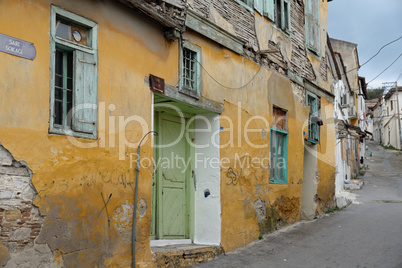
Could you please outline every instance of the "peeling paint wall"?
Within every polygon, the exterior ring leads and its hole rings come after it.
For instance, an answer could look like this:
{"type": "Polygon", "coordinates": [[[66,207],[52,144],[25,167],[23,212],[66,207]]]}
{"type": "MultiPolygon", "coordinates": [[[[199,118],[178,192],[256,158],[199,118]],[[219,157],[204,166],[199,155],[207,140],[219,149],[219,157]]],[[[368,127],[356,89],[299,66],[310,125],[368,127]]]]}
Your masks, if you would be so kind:
{"type": "MultiPolygon", "coordinates": [[[[21,220],[30,215],[32,222],[27,220],[23,225],[33,229],[29,233],[24,228],[12,241],[13,229],[4,225],[18,223],[20,214],[7,212],[8,208],[1,207],[3,216],[2,231],[7,236],[2,236],[1,244],[6,244],[12,257],[10,261],[14,263],[13,250],[21,244],[24,248],[16,251],[22,254],[27,249],[39,255],[36,245],[47,245],[42,256],[47,256],[57,264],[72,267],[84,266],[95,267],[119,265],[128,267],[132,262],[131,246],[132,216],[132,206],[134,198],[135,171],[131,162],[135,162],[136,145],[127,148],[127,142],[137,143],[143,134],[142,126],[136,121],[128,122],[124,131],[119,130],[126,119],[133,115],[141,116],[146,122],[145,130],[151,129],[151,104],[152,94],[143,79],[151,72],[165,78],[167,83],[174,85],[177,81],[177,69],[165,67],[177,65],[178,52],[176,43],[169,43],[163,36],[162,27],[153,21],[135,13],[121,3],[113,1],[16,1],[12,3],[2,0],[0,5],[6,7],[0,10],[0,32],[18,38],[34,43],[37,53],[36,58],[31,61],[0,52],[0,87],[8,98],[1,98],[0,141],[16,159],[25,161],[32,171],[32,178],[25,173],[17,176],[11,181],[1,181],[12,186],[17,182],[22,187],[31,181],[37,192],[36,198],[20,199],[29,203],[20,203],[12,209],[21,211],[21,220]],[[99,25],[98,48],[99,61],[98,74],[98,101],[99,105],[98,140],[73,139],[64,135],[49,135],[50,63],[50,49],[49,40],[51,3],[94,21],[99,25]],[[94,149],[82,148],[84,143],[95,145],[94,149]],[[18,219],[13,222],[11,216],[18,219]]],[[[152,265],[152,255],[149,247],[151,216],[150,210],[152,182],[152,165],[140,169],[139,214],[136,233],[137,247],[137,264],[152,265]]],[[[152,158],[151,140],[147,139],[142,145],[141,156],[152,158]]],[[[5,197],[15,194],[2,191],[5,197]]]]}
{"type": "MultiPolygon", "coordinates": [[[[29,206],[41,222],[42,228],[31,233],[37,235],[22,250],[43,251],[43,256],[50,256],[55,265],[76,266],[128,266],[132,264],[131,241],[135,175],[136,145],[144,133],[152,128],[152,94],[144,80],[151,73],[163,78],[170,88],[178,85],[179,54],[177,41],[167,41],[163,36],[163,26],[115,1],[67,1],[55,0],[27,1],[17,0],[0,11],[0,32],[35,43],[37,57],[32,62],[0,52],[0,86],[8,97],[0,100],[0,142],[19,160],[25,160],[32,172],[32,177],[23,175],[22,184],[31,182],[38,194],[29,199],[33,204],[24,204],[22,210],[29,206]],[[50,53],[49,36],[51,3],[97,22],[99,27],[98,74],[98,140],[71,139],[65,135],[49,135],[50,53]],[[142,122],[125,120],[133,115],[143,118],[142,122]],[[94,148],[82,148],[84,143],[94,148]],[[123,125],[127,126],[124,131],[118,128],[123,125]],[[19,22],[10,26],[10,20],[19,22]],[[33,23],[25,23],[27,18],[33,23]]],[[[291,37],[272,27],[271,22],[233,1],[205,1],[195,0],[189,2],[197,12],[247,43],[241,56],[188,29],[182,37],[200,47],[202,68],[209,72],[201,71],[201,97],[223,105],[223,111],[214,127],[219,130],[219,144],[231,146],[213,149],[220,159],[229,159],[219,170],[214,170],[212,179],[206,172],[200,172],[197,186],[200,193],[215,179],[209,200],[201,195],[197,201],[200,206],[215,205],[220,196],[220,209],[215,210],[214,223],[219,224],[216,239],[202,237],[199,241],[222,245],[227,252],[254,240],[260,235],[300,220],[302,198],[304,143],[303,134],[309,117],[309,108],[305,104],[305,89],[302,85],[292,82],[287,75],[289,70],[330,92],[325,71],[325,59],[312,56],[305,48],[303,2],[291,0],[291,37]],[[262,164],[251,166],[252,158],[266,159],[269,155],[270,127],[272,123],[273,105],[286,110],[288,117],[288,169],[287,184],[283,185],[269,183],[269,169],[262,164]],[[260,49],[279,49],[278,53],[263,55],[255,53],[260,49]],[[245,135],[243,130],[246,123],[256,131],[245,135]]],[[[323,123],[317,168],[320,179],[317,189],[317,210],[321,212],[331,206],[334,183],[334,132],[331,126],[333,104],[321,97],[323,123]]],[[[153,265],[153,256],[150,249],[150,237],[152,189],[152,163],[141,166],[140,175],[138,220],[135,232],[137,264],[144,267],[153,265]]],[[[141,145],[142,158],[152,158],[153,152],[150,137],[141,145]]],[[[201,213],[195,217],[201,234],[206,233],[208,224],[197,218],[205,215],[201,213]]],[[[320,1],[322,20],[326,20],[326,1],[320,1]]],[[[6,0],[0,0],[0,4],[5,5],[6,0]]],[[[11,195],[5,189],[4,196],[11,195]]],[[[21,210],[21,218],[27,212],[21,210]]],[[[7,245],[10,252],[14,249],[7,245]]]]}

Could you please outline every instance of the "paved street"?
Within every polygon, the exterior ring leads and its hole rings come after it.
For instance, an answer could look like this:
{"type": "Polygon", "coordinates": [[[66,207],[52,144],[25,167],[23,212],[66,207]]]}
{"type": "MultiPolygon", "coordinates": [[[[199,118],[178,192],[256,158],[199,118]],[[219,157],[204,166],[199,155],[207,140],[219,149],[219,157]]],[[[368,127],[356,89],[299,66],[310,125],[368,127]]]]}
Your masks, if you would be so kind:
{"type": "Polygon", "coordinates": [[[199,267],[352,267],[402,267],[402,153],[394,150],[385,150],[374,142],[368,142],[369,149],[374,155],[366,160],[370,167],[363,178],[364,188],[355,192],[357,196],[356,202],[345,209],[324,216],[312,222],[301,222],[281,230],[249,245],[229,253],[199,267]]]}

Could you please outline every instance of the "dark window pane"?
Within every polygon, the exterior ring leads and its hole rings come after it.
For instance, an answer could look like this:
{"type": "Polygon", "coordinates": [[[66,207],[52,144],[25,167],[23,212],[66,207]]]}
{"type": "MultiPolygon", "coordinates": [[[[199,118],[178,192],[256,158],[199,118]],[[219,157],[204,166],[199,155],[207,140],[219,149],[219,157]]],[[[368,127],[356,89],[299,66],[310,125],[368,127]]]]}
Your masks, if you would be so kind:
{"type": "Polygon", "coordinates": [[[281,15],[282,17],[281,10],[281,1],[279,0],[277,0],[276,3],[277,4],[276,9],[276,21],[278,28],[282,28],[282,20],[281,15]]]}
{"type": "Polygon", "coordinates": [[[55,77],[55,86],[58,87],[63,88],[63,76],[58,74],[56,74],[55,77]]]}
{"type": "Polygon", "coordinates": [[[55,100],[57,100],[62,101],[63,99],[63,90],[59,88],[56,87],[55,90],[55,100]]]}
{"type": "Polygon", "coordinates": [[[289,4],[285,2],[284,3],[284,23],[283,21],[284,25],[284,28],[287,29],[289,28],[288,22],[288,18],[289,14],[288,7],[289,4]]]}
{"type": "Polygon", "coordinates": [[[62,52],[58,50],[56,50],[55,68],[56,75],[57,74],[58,74],[62,75],[63,73],[63,52],[62,52]]]}
{"type": "Polygon", "coordinates": [[[56,99],[55,103],[55,107],[54,112],[55,112],[54,123],[57,124],[62,125],[62,121],[63,121],[62,117],[63,111],[63,106],[61,101],[57,101],[56,99]]]}
{"type": "Polygon", "coordinates": [[[69,77],[67,79],[67,87],[65,88],[69,89],[73,89],[73,79],[69,77]]]}
{"type": "Polygon", "coordinates": [[[67,55],[67,76],[71,78],[73,77],[73,53],[69,52],[67,55]]]}

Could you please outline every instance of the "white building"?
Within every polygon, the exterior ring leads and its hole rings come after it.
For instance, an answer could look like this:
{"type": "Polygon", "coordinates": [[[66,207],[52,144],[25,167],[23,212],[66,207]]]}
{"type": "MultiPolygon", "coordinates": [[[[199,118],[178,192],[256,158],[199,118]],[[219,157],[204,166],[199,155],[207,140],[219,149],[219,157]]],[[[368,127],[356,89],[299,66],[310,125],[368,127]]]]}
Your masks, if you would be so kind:
{"type": "MultiPolygon", "coordinates": [[[[366,108],[365,101],[367,98],[367,90],[366,85],[365,78],[359,76],[358,78],[359,82],[358,95],[357,101],[358,100],[357,106],[358,120],[358,126],[360,127],[361,131],[367,134],[367,127],[366,108]]],[[[364,161],[366,154],[366,139],[362,137],[359,139],[360,145],[360,164],[363,165],[365,164],[364,161]]],[[[367,135],[371,138],[372,135],[367,135]]]]}
{"type": "Polygon", "coordinates": [[[401,131],[402,109],[402,87],[398,87],[398,89],[393,88],[384,96],[382,122],[382,128],[383,136],[382,143],[385,145],[390,145],[397,149],[401,150],[401,131]]]}

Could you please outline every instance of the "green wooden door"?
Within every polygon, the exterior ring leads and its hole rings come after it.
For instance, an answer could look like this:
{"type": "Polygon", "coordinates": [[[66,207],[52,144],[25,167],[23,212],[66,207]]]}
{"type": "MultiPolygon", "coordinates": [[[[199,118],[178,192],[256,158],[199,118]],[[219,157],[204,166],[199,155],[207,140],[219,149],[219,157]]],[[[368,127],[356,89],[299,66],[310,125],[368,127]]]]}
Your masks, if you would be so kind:
{"type": "Polygon", "coordinates": [[[153,198],[153,229],[155,234],[152,238],[161,239],[182,239],[189,238],[189,176],[190,172],[187,166],[189,155],[189,147],[185,137],[181,132],[183,131],[183,122],[178,118],[167,114],[157,113],[156,118],[157,130],[159,134],[156,140],[157,145],[155,154],[157,163],[154,181],[153,198]]]}

